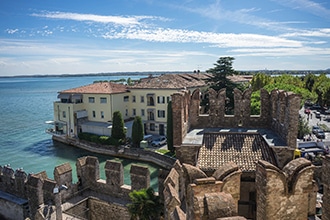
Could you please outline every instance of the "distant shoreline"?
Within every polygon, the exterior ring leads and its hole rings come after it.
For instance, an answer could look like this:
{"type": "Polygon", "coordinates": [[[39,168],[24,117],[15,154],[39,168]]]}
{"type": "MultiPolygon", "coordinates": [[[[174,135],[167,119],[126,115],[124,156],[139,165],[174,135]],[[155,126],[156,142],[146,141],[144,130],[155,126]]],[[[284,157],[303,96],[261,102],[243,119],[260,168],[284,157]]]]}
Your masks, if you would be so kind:
{"type": "Polygon", "coordinates": [[[124,72],[106,73],[92,73],[74,74],[50,74],[48,75],[44,74],[26,75],[5,76],[0,76],[0,78],[15,78],[28,77],[32,78],[41,77],[73,77],[92,76],[117,76],[136,75],[158,75],[162,74],[179,73],[178,71],[176,72],[124,72]]]}
{"type": "MultiPolygon", "coordinates": [[[[45,77],[73,77],[94,76],[121,76],[142,75],[156,75],[167,74],[188,73],[194,73],[194,71],[148,71],[146,72],[124,72],[102,73],[80,73],[74,74],[76,73],[68,74],[46,74],[24,75],[4,76],[0,76],[0,78],[19,78],[24,77],[28,78],[45,77]]],[[[324,73],[326,74],[330,74],[330,69],[325,69],[327,70],[252,70],[242,71],[236,70],[239,74],[244,75],[253,75],[257,73],[265,73],[270,75],[287,74],[301,75],[312,74],[320,74],[324,73]]],[[[200,73],[204,73],[206,72],[202,72],[200,73]]]]}

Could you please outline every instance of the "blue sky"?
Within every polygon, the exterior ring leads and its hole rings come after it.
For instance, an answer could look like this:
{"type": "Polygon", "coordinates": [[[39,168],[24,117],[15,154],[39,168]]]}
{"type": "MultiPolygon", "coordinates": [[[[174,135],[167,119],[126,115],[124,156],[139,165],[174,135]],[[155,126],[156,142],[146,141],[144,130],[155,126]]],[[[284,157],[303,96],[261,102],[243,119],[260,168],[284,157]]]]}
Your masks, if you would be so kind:
{"type": "Polygon", "coordinates": [[[198,69],[202,71],[212,68],[214,63],[222,56],[231,56],[235,58],[233,66],[235,70],[317,70],[330,68],[330,2],[326,0],[229,0],[223,1],[195,0],[101,0],[97,1],[83,0],[0,0],[0,76],[15,75],[92,73],[108,72],[155,71],[192,71],[198,69]]]}

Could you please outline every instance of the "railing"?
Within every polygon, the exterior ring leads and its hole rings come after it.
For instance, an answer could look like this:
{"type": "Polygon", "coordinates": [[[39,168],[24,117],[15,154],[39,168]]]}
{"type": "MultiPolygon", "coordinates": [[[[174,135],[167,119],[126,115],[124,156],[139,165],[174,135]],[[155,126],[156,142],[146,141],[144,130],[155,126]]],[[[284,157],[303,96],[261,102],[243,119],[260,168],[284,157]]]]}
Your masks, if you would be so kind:
{"type": "Polygon", "coordinates": [[[49,134],[58,136],[62,136],[67,135],[62,131],[56,131],[52,128],[47,128],[49,129],[45,129],[45,132],[49,134]]]}

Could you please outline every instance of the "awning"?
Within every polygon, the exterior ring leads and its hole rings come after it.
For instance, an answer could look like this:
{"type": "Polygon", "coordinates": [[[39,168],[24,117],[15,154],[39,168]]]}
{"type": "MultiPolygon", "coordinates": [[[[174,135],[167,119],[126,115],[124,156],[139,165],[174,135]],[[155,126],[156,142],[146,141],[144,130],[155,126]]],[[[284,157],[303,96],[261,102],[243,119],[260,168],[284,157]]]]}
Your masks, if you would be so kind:
{"type": "Polygon", "coordinates": [[[72,97],[72,99],[82,99],[82,94],[73,94],[72,97]]]}
{"type": "Polygon", "coordinates": [[[50,121],[45,121],[46,124],[50,124],[54,125],[57,124],[61,124],[66,125],[66,122],[59,121],[55,121],[49,120],[50,121]]]}
{"type": "Polygon", "coordinates": [[[64,99],[69,99],[71,95],[72,94],[64,93],[60,93],[57,97],[57,98],[64,99]]]}

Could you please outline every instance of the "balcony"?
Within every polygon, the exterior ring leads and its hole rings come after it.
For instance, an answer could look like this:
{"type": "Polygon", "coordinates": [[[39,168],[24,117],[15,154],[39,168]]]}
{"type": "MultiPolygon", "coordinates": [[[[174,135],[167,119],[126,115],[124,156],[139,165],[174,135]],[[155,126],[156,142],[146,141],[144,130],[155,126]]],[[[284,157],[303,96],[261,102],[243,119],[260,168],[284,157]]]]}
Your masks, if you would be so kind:
{"type": "Polygon", "coordinates": [[[48,134],[56,136],[65,136],[66,134],[62,131],[64,130],[59,131],[56,131],[52,128],[49,128],[45,129],[45,132],[48,134]]]}
{"type": "Polygon", "coordinates": [[[66,123],[62,122],[48,121],[44,122],[49,125],[52,125],[52,127],[44,129],[46,130],[44,131],[48,134],[56,136],[65,136],[66,134],[65,129],[66,131],[66,123]]]}

